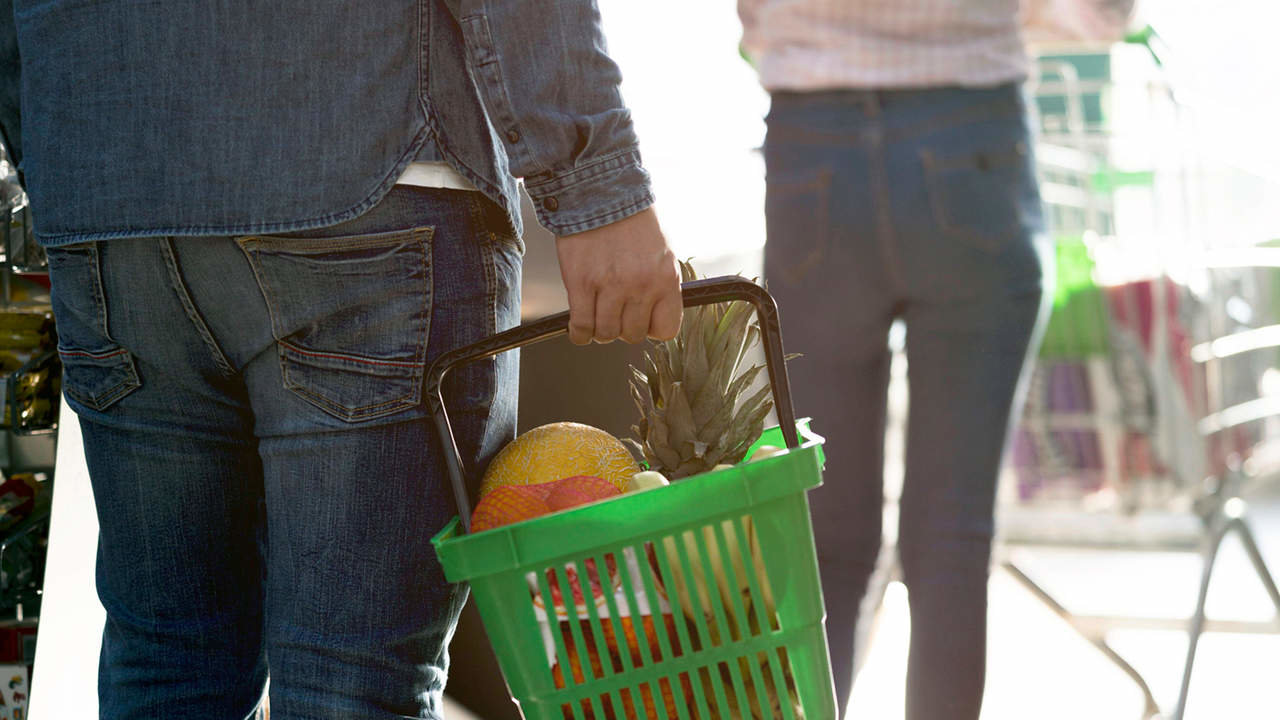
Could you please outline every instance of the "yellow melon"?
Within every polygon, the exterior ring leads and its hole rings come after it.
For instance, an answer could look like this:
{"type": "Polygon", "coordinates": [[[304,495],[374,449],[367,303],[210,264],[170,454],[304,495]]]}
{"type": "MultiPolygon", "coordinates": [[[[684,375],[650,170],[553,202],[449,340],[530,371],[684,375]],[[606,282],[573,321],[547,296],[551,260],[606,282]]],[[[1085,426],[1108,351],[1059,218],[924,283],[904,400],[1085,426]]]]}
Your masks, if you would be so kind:
{"type": "Polygon", "coordinates": [[[605,431],[581,423],[559,422],[534,428],[520,435],[500,451],[490,463],[483,477],[480,492],[481,497],[496,487],[514,485],[532,485],[557,481],[567,477],[583,475],[604,479],[624,491],[629,481],[640,469],[632,455],[620,441],[605,431]]]}

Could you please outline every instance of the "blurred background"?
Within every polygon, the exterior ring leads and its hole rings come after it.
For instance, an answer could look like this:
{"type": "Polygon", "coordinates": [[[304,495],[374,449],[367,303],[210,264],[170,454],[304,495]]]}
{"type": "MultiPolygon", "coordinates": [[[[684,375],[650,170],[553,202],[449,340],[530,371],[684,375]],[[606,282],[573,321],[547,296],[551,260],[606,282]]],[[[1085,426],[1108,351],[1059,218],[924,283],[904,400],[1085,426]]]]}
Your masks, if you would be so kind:
{"type": "MultiPolygon", "coordinates": [[[[1112,718],[1262,718],[1279,716],[1280,598],[1263,578],[1280,560],[1280,150],[1274,131],[1280,112],[1280,65],[1272,51],[1280,6],[1267,0],[1151,0],[1141,3],[1125,42],[1085,45],[1060,41],[1072,1],[1034,0],[1027,11],[1041,20],[1026,29],[1035,68],[1026,88],[1035,116],[1038,173],[1057,258],[1053,313],[1001,478],[998,506],[999,538],[991,579],[990,639],[984,720],[1112,718]]],[[[101,609],[82,590],[92,571],[93,511],[73,426],[58,436],[57,387],[39,250],[32,245],[21,195],[8,194],[1,312],[5,398],[0,458],[0,672],[56,667],[68,683],[37,685],[49,720],[88,710],[82,682],[93,673],[101,609]],[[54,466],[59,471],[59,538],[48,545],[54,466]]],[[[692,258],[702,273],[760,276],[765,238],[763,139],[769,99],[741,52],[735,0],[599,0],[611,53],[620,65],[664,228],[679,257],[692,258]]],[[[909,621],[893,549],[906,403],[902,331],[889,337],[894,350],[886,466],[886,539],[880,570],[865,603],[865,640],[850,711],[852,717],[901,718],[909,621]]],[[[640,362],[640,349],[619,344],[582,348],[553,340],[523,351],[520,426],[574,419],[628,437],[634,413],[626,388],[626,364],[640,362]]],[[[451,718],[518,719],[473,606],[467,609],[452,647],[451,718]]],[[[526,209],[525,319],[534,319],[566,308],[551,238],[526,209]]]]}

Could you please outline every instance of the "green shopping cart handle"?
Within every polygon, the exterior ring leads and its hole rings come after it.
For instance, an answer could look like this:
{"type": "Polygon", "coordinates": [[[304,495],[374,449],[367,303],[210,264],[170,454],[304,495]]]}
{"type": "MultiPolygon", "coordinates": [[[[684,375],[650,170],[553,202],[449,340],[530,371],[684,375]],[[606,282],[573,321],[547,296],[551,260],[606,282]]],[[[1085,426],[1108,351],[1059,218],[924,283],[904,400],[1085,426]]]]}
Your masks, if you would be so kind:
{"type": "MultiPolygon", "coordinates": [[[[568,333],[569,313],[565,311],[528,324],[524,324],[469,345],[448,352],[436,359],[426,372],[425,397],[437,428],[464,531],[470,533],[471,508],[462,461],[444,403],[442,382],[449,372],[463,365],[568,333]]],[[[786,369],[777,307],[773,297],[761,286],[740,276],[726,276],[692,281],[682,285],[683,306],[688,307],[731,301],[749,301],[755,306],[775,408],[787,448],[800,446],[786,369]]]]}

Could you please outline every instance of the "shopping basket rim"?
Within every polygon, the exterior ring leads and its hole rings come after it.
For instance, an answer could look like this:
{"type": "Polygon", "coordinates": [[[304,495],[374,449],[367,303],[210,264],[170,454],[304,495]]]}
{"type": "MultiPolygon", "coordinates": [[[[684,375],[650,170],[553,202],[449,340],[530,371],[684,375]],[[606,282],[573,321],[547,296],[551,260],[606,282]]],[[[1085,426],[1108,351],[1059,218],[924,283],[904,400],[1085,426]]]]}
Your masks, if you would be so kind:
{"type": "MultiPolygon", "coordinates": [[[[661,487],[602,500],[567,510],[476,533],[462,535],[460,518],[456,516],[431,539],[449,582],[461,582],[506,571],[539,569],[576,557],[613,551],[625,544],[739,513],[760,504],[815,488],[822,483],[821,473],[823,437],[809,430],[807,418],[797,422],[801,445],[770,457],[695,476],[661,487]]],[[[782,437],[777,427],[765,431],[756,445],[769,444],[774,435],[782,437]]]]}

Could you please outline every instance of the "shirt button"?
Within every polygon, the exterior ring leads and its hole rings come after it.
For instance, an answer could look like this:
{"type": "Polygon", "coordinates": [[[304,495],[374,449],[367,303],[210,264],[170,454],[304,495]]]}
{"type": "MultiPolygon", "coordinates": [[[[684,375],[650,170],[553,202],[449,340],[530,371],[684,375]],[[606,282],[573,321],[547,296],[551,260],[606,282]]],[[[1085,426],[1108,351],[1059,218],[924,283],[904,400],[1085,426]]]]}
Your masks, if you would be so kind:
{"type": "Polygon", "coordinates": [[[544,208],[548,211],[554,211],[558,210],[559,204],[557,198],[553,196],[549,196],[544,198],[542,203],[544,208]]]}
{"type": "Polygon", "coordinates": [[[514,144],[519,142],[521,138],[521,135],[518,130],[512,129],[507,131],[506,136],[510,143],[514,144]]]}

